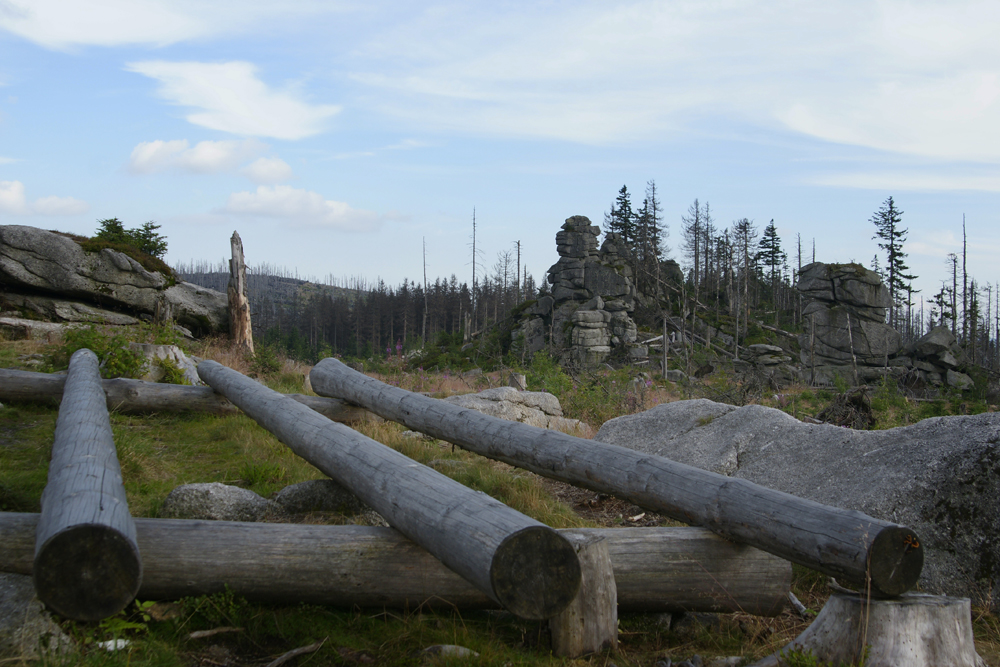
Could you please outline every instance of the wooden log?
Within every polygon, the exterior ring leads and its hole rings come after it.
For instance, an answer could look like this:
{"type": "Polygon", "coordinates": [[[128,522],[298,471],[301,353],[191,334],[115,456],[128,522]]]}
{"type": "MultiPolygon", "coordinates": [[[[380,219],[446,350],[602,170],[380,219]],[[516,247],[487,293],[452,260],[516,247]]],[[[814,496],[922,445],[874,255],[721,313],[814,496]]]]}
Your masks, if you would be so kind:
{"type": "Polygon", "coordinates": [[[242,242],[238,234],[235,230],[231,238],[230,278],[227,288],[230,334],[235,348],[245,354],[252,356],[254,352],[250,310],[247,294],[246,269],[242,242]]]}
{"type": "MultiPolygon", "coordinates": [[[[226,587],[251,600],[281,603],[303,602],[341,606],[415,608],[422,605],[469,609],[498,607],[497,603],[443,565],[425,550],[390,528],[154,519],[134,519],[145,569],[139,599],[174,599],[220,592],[226,587]]],[[[792,572],[789,562],[748,546],[736,544],[699,527],[649,527],[641,528],[558,530],[604,538],[613,566],[619,610],[633,612],[743,612],[759,615],[776,615],[784,608],[792,572]]],[[[37,514],[0,513],[0,570],[31,575],[37,514]]]]}
{"type": "Polygon", "coordinates": [[[529,619],[547,619],[565,608],[576,595],[581,579],[579,561],[571,544],[552,529],[401,454],[319,414],[214,361],[204,361],[197,366],[200,377],[293,450],[367,503],[402,533],[428,550],[446,565],[517,616],[529,619]]]}
{"type": "Polygon", "coordinates": [[[95,354],[82,348],[72,355],[56,425],[48,478],[41,500],[41,513],[37,524],[33,572],[35,588],[40,600],[62,615],[72,619],[88,621],[98,620],[119,612],[135,597],[141,583],[142,567],[136,542],[135,525],[129,512],[95,354]]]}
{"type": "Polygon", "coordinates": [[[553,654],[561,657],[576,658],[609,648],[613,650],[618,646],[618,611],[617,592],[612,563],[607,543],[603,537],[592,533],[570,532],[566,535],[575,546],[581,564],[582,578],[580,591],[568,607],[549,621],[553,654]]]}
{"type": "MultiPolygon", "coordinates": [[[[207,387],[155,383],[125,378],[101,380],[107,399],[107,410],[123,413],[196,412],[222,415],[237,414],[239,410],[224,397],[207,387]]],[[[0,401],[16,401],[58,404],[62,396],[67,375],[42,373],[10,369],[0,369],[0,401]]],[[[291,393],[290,397],[334,421],[349,423],[381,419],[368,411],[338,399],[291,393]]]]}
{"type": "Polygon", "coordinates": [[[619,497],[689,524],[704,526],[727,538],[745,543],[859,586],[869,583],[885,594],[898,595],[913,587],[919,578],[923,563],[923,548],[912,530],[856,512],[828,506],[769,489],[741,479],[727,477],[655,456],[494,417],[387,385],[353,370],[330,357],[316,364],[309,377],[315,393],[350,400],[384,417],[482,455],[562,481],[619,497]]]}
{"type": "Polygon", "coordinates": [[[985,663],[975,650],[969,599],[910,593],[895,599],[873,599],[856,595],[834,593],[816,618],[801,635],[775,654],[755,663],[752,667],[776,667],[793,664],[791,654],[810,654],[816,659],[810,664],[855,665],[863,664],[867,667],[937,667],[941,665],[952,667],[985,667],[985,663]]]}

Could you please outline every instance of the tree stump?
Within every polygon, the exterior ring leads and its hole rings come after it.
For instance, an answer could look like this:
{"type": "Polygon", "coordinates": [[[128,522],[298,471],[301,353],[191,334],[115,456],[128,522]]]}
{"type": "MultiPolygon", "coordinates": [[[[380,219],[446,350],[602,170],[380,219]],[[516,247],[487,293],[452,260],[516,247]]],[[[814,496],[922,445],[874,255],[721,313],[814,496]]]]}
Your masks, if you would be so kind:
{"type": "Polygon", "coordinates": [[[254,351],[249,303],[247,295],[246,270],[242,242],[238,234],[235,230],[231,238],[232,259],[230,261],[230,277],[227,289],[227,293],[229,308],[230,332],[235,348],[242,351],[246,354],[252,356],[254,351]]]}
{"type": "Polygon", "coordinates": [[[798,637],[778,652],[756,663],[751,667],[777,667],[788,664],[787,654],[795,652],[809,652],[824,664],[863,664],[867,667],[936,667],[943,664],[952,667],[986,667],[974,647],[969,599],[911,593],[893,599],[873,599],[861,596],[837,593],[832,596],[812,624],[798,637]]]}
{"type": "Polygon", "coordinates": [[[618,642],[617,589],[607,542],[598,534],[566,531],[562,533],[573,545],[579,558],[582,578],[579,592],[567,608],[549,620],[553,653],[558,656],[574,658],[597,652],[607,648],[617,649],[618,642]]]}

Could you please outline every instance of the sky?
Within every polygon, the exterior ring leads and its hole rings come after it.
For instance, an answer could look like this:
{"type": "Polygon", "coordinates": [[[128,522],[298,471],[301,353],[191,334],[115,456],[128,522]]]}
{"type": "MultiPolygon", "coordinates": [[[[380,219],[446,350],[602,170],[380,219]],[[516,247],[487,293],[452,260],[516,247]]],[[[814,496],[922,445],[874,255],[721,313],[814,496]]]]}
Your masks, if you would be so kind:
{"type": "Polygon", "coordinates": [[[985,286],[1000,276],[1000,39],[1000,2],[887,0],[843,1],[742,0],[409,2],[334,0],[0,0],[0,222],[92,235],[101,219],[117,217],[129,228],[153,220],[169,241],[168,264],[229,258],[231,232],[239,231],[249,265],[265,263],[317,279],[422,280],[424,255],[428,277],[472,278],[472,224],[475,211],[480,276],[520,242],[522,263],[539,282],[557,258],[554,237],[566,217],[583,214],[599,225],[623,184],[639,207],[648,180],[656,183],[673,257],[685,264],[679,223],[695,199],[708,204],[719,228],[746,216],[762,228],[773,219],[792,262],[816,260],[870,264],[878,249],[871,217],[890,195],[902,211],[909,265],[922,296],[929,299],[951,275],[946,255],[962,252],[962,223],[966,221],[969,273],[985,286]]]}

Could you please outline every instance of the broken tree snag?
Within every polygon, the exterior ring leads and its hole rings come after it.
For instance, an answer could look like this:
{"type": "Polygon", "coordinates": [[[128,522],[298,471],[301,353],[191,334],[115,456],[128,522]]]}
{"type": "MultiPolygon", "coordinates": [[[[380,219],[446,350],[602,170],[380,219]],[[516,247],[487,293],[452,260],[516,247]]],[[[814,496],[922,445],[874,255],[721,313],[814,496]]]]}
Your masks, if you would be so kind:
{"type": "Polygon", "coordinates": [[[246,270],[242,242],[238,234],[235,230],[231,238],[232,257],[230,261],[230,277],[227,289],[231,337],[235,348],[248,355],[253,355],[254,351],[249,303],[247,295],[246,270]]]}
{"type": "MultiPolygon", "coordinates": [[[[385,607],[411,609],[422,606],[468,609],[498,608],[498,604],[394,529],[377,527],[225,522],[139,518],[135,520],[144,569],[139,599],[167,599],[214,594],[228,588],[249,600],[282,603],[304,602],[349,607],[385,607]]],[[[791,564],[748,546],[735,544],[698,527],[647,527],[643,528],[559,530],[560,534],[576,533],[603,538],[611,558],[620,611],[663,612],[737,612],[772,616],[782,612],[791,580],[791,564]]],[[[31,575],[37,514],[0,513],[0,570],[31,575]]]]}
{"type": "Polygon", "coordinates": [[[940,665],[959,667],[986,667],[974,647],[970,603],[969,599],[911,593],[894,599],[872,599],[860,596],[834,593],[813,623],[798,637],[778,652],[756,663],[752,667],[774,667],[789,664],[788,654],[811,652],[821,664],[863,664],[867,667],[936,667],[940,665]]]}
{"type": "MultiPolygon", "coordinates": [[[[123,413],[198,412],[221,415],[238,414],[238,409],[224,397],[208,387],[156,383],[124,378],[101,380],[107,399],[107,410],[123,413]]],[[[42,373],[0,368],[0,401],[20,401],[58,404],[62,396],[67,375],[42,373]]],[[[291,393],[290,397],[333,420],[345,423],[382,419],[365,410],[337,399],[291,393]]]]}
{"type": "Polygon", "coordinates": [[[872,586],[883,593],[896,596],[910,589],[918,580],[923,564],[923,550],[917,536],[908,528],[870,517],[860,512],[831,507],[766,488],[738,478],[731,478],[618,446],[601,443],[490,416],[390,386],[355,371],[331,357],[320,361],[309,374],[313,390],[318,394],[347,400],[391,420],[480,454],[555,479],[622,498],[685,523],[702,526],[732,540],[748,544],[788,560],[864,587],[870,570],[872,586]]]}
{"type": "Polygon", "coordinates": [[[607,542],[600,535],[578,531],[564,531],[564,535],[570,540],[577,552],[581,564],[582,579],[578,594],[567,608],[549,620],[553,653],[558,656],[574,658],[597,652],[607,648],[618,649],[618,603],[615,579],[607,542]]]}
{"type": "Polygon", "coordinates": [[[419,544],[461,576],[516,615],[527,619],[546,620],[569,605],[580,585],[580,565],[572,545],[556,531],[397,452],[323,416],[289,398],[275,392],[233,370],[212,361],[203,361],[197,366],[200,377],[293,450],[367,503],[403,534],[419,544]]]}
{"type": "Polygon", "coordinates": [[[95,353],[82,348],[72,355],[56,425],[48,480],[41,499],[41,511],[36,532],[33,578],[38,598],[62,615],[75,620],[96,621],[119,612],[135,597],[141,583],[142,567],[136,542],[136,529],[128,508],[95,353]]]}

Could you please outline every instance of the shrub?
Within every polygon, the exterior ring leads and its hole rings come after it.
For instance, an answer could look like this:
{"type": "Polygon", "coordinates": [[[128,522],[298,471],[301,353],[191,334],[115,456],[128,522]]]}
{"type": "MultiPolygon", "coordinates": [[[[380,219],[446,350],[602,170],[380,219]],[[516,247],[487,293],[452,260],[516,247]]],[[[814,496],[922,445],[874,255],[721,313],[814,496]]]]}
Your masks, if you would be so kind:
{"type": "Polygon", "coordinates": [[[120,333],[107,333],[92,325],[90,327],[70,329],[64,334],[64,343],[50,353],[50,363],[55,370],[68,368],[69,360],[73,353],[80,349],[89,349],[95,353],[99,359],[102,378],[122,377],[135,378],[141,376],[145,360],[144,355],[130,347],[128,338],[120,333]]]}

